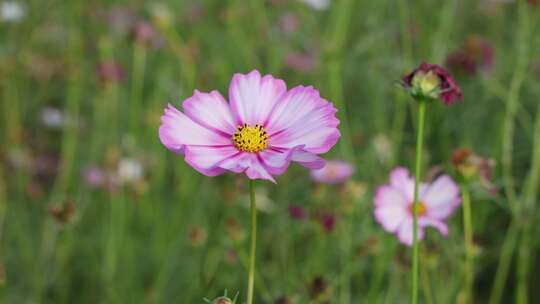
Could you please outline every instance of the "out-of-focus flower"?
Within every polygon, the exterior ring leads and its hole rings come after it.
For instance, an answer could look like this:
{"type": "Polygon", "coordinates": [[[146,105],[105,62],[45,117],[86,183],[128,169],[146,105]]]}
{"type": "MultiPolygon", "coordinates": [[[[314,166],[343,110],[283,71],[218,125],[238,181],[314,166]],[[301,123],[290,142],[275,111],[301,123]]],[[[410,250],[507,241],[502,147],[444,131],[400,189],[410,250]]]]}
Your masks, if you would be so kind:
{"type": "Polygon", "coordinates": [[[139,44],[145,45],[149,44],[156,33],[154,27],[149,23],[144,21],[140,21],[135,24],[133,30],[133,37],[136,43],[141,43],[139,44]]]}
{"type": "Polygon", "coordinates": [[[331,1],[329,0],[300,0],[309,6],[313,9],[318,10],[324,10],[328,9],[331,3],[331,1]]]}
{"type": "Polygon", "coordinates": [[[336,215],[331,213],[323,213],[318,216],[318,219],[320,223],[324,230],[328,233],[333,232],[335,228],[337,219],[336,220],[336,215]]]}
{"type": "Polygon", "coordinates": [[[313,180],[319,183],[330,184],[340,184],[345,182],[351,177],[354,172],[354,167],[350,164],[346,162],[339,160],[329,160],[323,168],[314,170],[311,170],[311,176],[313,180]]]}
{"type": "Polygon", "coordinates": [[[381,186],[377,189],[374,200],[375,204],[374,214],[377,222],[388,232],[396,234],[401,243],[409,246],[412,245],[413,235],[413,212],[416,212],[418,217],[418,239],[421,240],[424,236],[424,228],[431,227],[438,229],[441,234],[448,235],[448,228],[445,221],[460,204],[461,200],[459,193],[459,188],[455,182],[447,175],[441,176],[431,183],[420,183],[419,200],[416,206],[416,210],[413,210],[414,178],[410,176],[407,169],[399,167],[392,171],[390,177],[390,184],[381,186]]]}
{"type": "Polygon", "coordinates": [[[438,65],[425,63],[423,63],[409,74],[403,77],[402,82],[403,87],[407,89],[414,98],[421,98],[436,99],[441,98],[445,104],[450,105],[463,98],[463,93],[453,78],[445,69],[438,65]]]}
{"type": "Polygon", "coordinates": [[[307,73],[312,71],[315,67],[317,62],[314,54],[297,52],[291,52],[286,56],[285,63],[291,69],[301,73],[307,73]]]}
{"type": "Polygon", "coordinates": [[[381,163],[387,163],[390,159],[392,156],[392,144],[389,138],[384,134],[381,133],[376,135],[373,139],[372,143],[377,157],[381,163]]]}
{"type": "Polygon", "coordinates": [[[132,35],[134,42],[142,46],[149,47],[153,47],[151,48],[157,49],[163,45],[165,40],[163,36],[155,29],[153,25],[145,21],[138,21],[134,26],[132,31],[132,35]]]}
{"type": "Polygon", "coordinates": [[[285,82],[270,75],[263,76],[257,71],[253,71],[248,74],[234,74],[229,90],[229,104],[216,90],[206,94],[195,90],[194,95],[183,102],[184,113],[169,105],[165,110],[159,132],[159,136],[163,145],[173,152],[185,155],[185,161],[202,174],[209,176],[216,176],[228,171],[236,173],[245,173],[249,179],[263,179],[275,182],[273,175],[283,174],[293,160],[310,169],[323,168],[324,160],[317,155],[329,151],[336,143],[340,135],[337,126],[339,122],[335,115],[337,110],[332,104],[320,97],[319,92],[311,87],[298,86],[288,91],[285,82]]]}
{"type": "Polygon", "coordinates": [[[346,188],[346,192],[350,195],[353,200],[357,200],[361,198],[366,194],[368,186],[363,182],[362,182],[351,181],[347,183],[346,188]]]}
{"type": "Polygon", "coordinates": [[[119,161],[116,176],[120,184],[130,183],[132,182],[136,182],[142,179],[144,174],[144,169],[141,163],[134,159],[128,158],[124,158],[119,161]]]}
{"type": "Polygon", "coordinates": [[[302,206],[298,205],[290,205],[288,209],[290,217],[297,220],[302,220],[306,218],[306,214],[305,210],[302,206]]]}
{"type": "Polygon", "coordinates": [[[476,73],[478,69],[487,70],[491,68],[494,62],[494,50],[492,45],[489,41],[477,36],[471,36],[466,39],[461,47],[455,51],[449,54],[446,60],[446,64],[450,69],[470,75],[476,73]]]}
{"type": "Polygon", "coordinates": [[[467,180],[471,180],[478,176],[481,185],[490,192],[493,193],[497,192],[497,187],[492,182],[493,169],[495,165],[495,160],[481,157],[475,154],[469,148],[457,148],[452,155],[452,162],[456,170],[461,176],[467,180]]]}
{"type": "Polygon", "coordinates": [[[106,60],[98,64],[97,68],[97,72],[99,77],[103,82],[108,83],[117,83],[123,81],[125,78],[125,72],[121,65],[114,61],[110,60],[106,60]]]}
{"type": "Polygon", "coordinates": [[[281,296],[275,300],[274,303],[275,304],[293,304],[293,301],[289,298],[286,296],[281,296]]]}
{"type": "Polygon", "coordinates": [[[528,3],[535,6],[540,5],[540,0],[528,0],[528,3]]]}
{"type": "Polygon", "coordinates": [[[231,249],[230,249],[225,252],[225,262],[230,265],[234,265],[238,263],[238,254],[235,250],[231,249]]]}
{"type": "Polygon", "coordinates": [[[54,129],[61,129],[64,125],[66,121],[66,118],[63,111],[57,108],[50,107],[46,107],[42,109],[41,114],[41,120],[44,126],[54,129]]]}
{"type": "Polygon", "coordinates": [[[22,3],[15,1],[4,1],[0,3],[0,21],[12,23],[16,23],[24,18],[26,14],[26,7],[22,3]]]}
{"type": "Polygon", "coordinates": [[[310,299],[319,301],[315,303],[324,303],[323,301],[327,300],[332,296],[332,292],[331,288],[327,282],[324,278],[320,276],[316,276],[310,283],[308,287],[308,290],[310,299]]]}
{"type": "Polygon", "coordinates": [[[103,169],[93,166],[92,167],[88,167],[83,170],[82,174],[84,182],[90,187],[95,188],[102,187],[106,185],[107,181],[107,176],[103,169]]]}
{"type": "Polygon", "coordinates": [[[137,17],[134,11],[130,7],[126,6],[117,5],[112,7],[107,13],[106,20],[107,18],[108,27],[112,32],[113,34],[123,36],[127,35],[132,28],[134,23],[136,22],[137,17]]]}
{"type": "Polygon", "coordinates": [[[53,205],[50,206],[48,210],[50,215],[60,224],[64,225],[70,223],[73,219],[75,214],[76,208],[75,204],[73,201],[69,200],[61,204],[53,205]]]}
{"type": "Polygon", "coordinates": [[[212,304],[233,304],[233,301],[230,299],[226,297],[221,297],[214,299],[212,302],[212,304]]]}
{"type": "Polygon", "coordinates": [[[236,242],[240,242],[244,240],[246,236],[246,235],[245,231],[240,222],[233,218],[229,218],[228,220],[227,218],[225,225],[225,229],[227,233],[232,240],[236,242]]]}
{"type": "Polygon", "coordinates": [[[199,247],[203,246],[206,242],[207,238],[207,234],[206,230],[202,227],[194,225],[190,225],[189,227],[188,225],[188,239],[190,243],[193,247],[199,247]]]}
{"type": "Polygon", "coordinates": [[[172,25],[173,17],[171,13],[171,9],[164,3],[159,2],[155,2],[150,5],[150,13],[152,17],[152,19],[154,23],[159,28],[167,28],[171,26],[172,25]]]}
{"type": "Polygon", "coordinates": [[[286,34],[290,34],[295,32],[299,29],[300,25],[300,21],[298,17],[294,14],[290,13],[284,13],[279,17],[279,21],[278,23],[281,30],[282,31],[286,34]]]}

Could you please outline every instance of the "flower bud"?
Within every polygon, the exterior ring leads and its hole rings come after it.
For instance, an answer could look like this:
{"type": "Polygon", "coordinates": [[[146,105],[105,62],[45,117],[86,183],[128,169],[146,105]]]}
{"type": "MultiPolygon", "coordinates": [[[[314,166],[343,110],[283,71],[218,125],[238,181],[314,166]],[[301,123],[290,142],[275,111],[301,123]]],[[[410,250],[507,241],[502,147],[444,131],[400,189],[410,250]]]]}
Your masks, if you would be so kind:
{"type": "Polygon", "coordinates": [[[438,65],[425,63],[422,63],[419,67],[402,79],[402,86],[416,99],[441,99],[445,104],[450,105],[457,101],[463,99],[463,93],[453,78],[445,69],[438,65]]]}
{"type": "Polygon", "coordinates": [[[233,301],[230,299],[226,297],[219,297],[212,301],[212,304],[233,304],[233,301]]]}

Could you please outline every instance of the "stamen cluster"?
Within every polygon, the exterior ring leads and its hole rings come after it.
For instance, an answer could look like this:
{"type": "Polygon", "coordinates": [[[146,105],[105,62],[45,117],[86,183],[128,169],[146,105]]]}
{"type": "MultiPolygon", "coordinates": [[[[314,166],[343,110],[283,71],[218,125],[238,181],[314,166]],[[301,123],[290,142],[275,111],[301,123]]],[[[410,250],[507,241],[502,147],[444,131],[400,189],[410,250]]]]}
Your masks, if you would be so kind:
{"type": "Polygon", "coordinates": [[[238,150],[246,152],[255,153],[259,152],[266,149],[268,145],[268,136],[267,132],[262,125],[258,124],[252,127],[247,124],[237,127],[237,130],[234,134],[232,139],[235,146],[238,150]]]}

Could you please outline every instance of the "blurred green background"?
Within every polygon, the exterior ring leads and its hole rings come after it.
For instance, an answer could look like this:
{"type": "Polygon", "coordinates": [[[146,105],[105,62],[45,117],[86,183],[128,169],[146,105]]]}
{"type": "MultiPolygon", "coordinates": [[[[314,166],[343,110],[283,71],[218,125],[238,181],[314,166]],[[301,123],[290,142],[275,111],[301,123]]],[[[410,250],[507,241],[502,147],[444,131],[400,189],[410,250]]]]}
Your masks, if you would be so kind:
{"type": "MultiPolygon", "coordinates": [[[[450,162],[452,151],[463,145],[496,164],[491,179],[496,190],[487,191],[479,182],[471,185],[475,251],[475,303],[540,303],[540,281],[538,188],[540,184],[540,8],[538,1],[486,0],[232,0],[120,1],[98,0],[4,0],[0,2],[0,303],[203,303],[228,291],[244,300],[249,233],[247,183],[244,176],[228,174],[211,178],[202,176],[162,146],[157,135],[160,115],[168,102],[177,106],[194,91],[217,89],[225,96],[232,74],[257,69],[285,80],[289,86],[312,85],[339,108],[343,138],[326,158],[346,160],[356,166],[355,176],[342,186],[315,184],[306,169],[294,165],[274,183],[257,182],[260,208],[255,303],[408,303],[410,284],[410,252],[373,220],[373,191],[397,164],[411,167],[414,161],[415,104],[398,86],[401,77],[422,61],[445,65],[453,70],[466,98],[451,108],[438,103],[429,106],[424,171],[455,173],[450,162]],[[298,220],[290,215],[291,207],[303,209],[307,217],[298,220]]],[[[421,248],[421,303],[463,303],[463,234],[460,208],[449,220],[450,234],[446,239],[430,229],[421,248]]]]}

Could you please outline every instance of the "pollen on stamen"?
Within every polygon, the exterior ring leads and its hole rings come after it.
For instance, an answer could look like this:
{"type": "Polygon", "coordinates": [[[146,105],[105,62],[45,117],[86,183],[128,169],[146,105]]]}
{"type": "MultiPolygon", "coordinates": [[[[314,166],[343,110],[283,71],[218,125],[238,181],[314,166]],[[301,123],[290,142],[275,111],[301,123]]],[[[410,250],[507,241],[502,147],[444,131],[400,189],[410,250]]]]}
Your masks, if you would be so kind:
{"type": "Polygon", "coordinates": [[[266,131],[262,125],[258,124],[252,127],[246,124],[237,126],[237,131],[233,135],[232,139],[233,143],[238,150],[246,152],[255,153],[259,152],[267,148],[268,144],[268,136],[266,131]]]}

